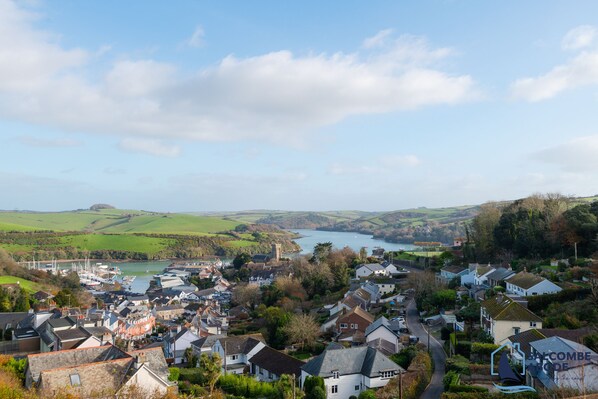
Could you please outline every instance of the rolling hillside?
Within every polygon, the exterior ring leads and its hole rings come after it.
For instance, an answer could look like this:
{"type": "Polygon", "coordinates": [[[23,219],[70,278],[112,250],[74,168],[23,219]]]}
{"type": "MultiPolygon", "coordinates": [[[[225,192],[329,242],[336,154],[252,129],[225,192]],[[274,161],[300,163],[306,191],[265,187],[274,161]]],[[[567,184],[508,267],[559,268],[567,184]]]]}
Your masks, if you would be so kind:
{"type": "Polygon", "coordinates": [[[159,213],[140,211],[109,209],[94,211],[89,210],[64,212],[0,212],[0,231],[38,231],[42,230],[49,231],[80,231],[106,233],[154,233],[177,234],[213,234],[233,229],[241,223],[216,217],[198,216],[183,214],[159,213]]]}
{"type": "MultiPolygon", "coordinates": [[[[411,243],[415,241],[438,241],[446,243],[451,243],[454,237],[465,235],[465,224],[478,214],[479,205],[462,206],[442,208],[417,208],[386,212],[338,211],[313,212],[271,211],[266,210],[237,212],[213,213],[209,215],[243,222],[248,221],[255,223],[271,224],[286,229],[315,229],[337,231],[347,231],[371,234],[378,238],[391,242],[411,243]]],[[[598,196],[571,198],[571,206],[586,202],[591,202],[597,200],[598,196]]],[[[504,205],[508,205],[511,201],[503,201],[504,205]]]]}
{"type": "Polygon", "coordinates": [[[213,216],[199,216],[195,215],[112,209],[82,210],[66,212],[0,212],[0,247],[7,251],[16,259],[22,260],[37,259],[69,259],[87,257],[102,259],[141,259],[186,258],[208,255],[234,255],[239,252],[259,253],[269,251],[270,244],[275,241],[282,243],[284,251],[295,251],[299,249],[292,241],[292,234],[273,228],[265,231],[244,225],[240,222],[213,216]]]}

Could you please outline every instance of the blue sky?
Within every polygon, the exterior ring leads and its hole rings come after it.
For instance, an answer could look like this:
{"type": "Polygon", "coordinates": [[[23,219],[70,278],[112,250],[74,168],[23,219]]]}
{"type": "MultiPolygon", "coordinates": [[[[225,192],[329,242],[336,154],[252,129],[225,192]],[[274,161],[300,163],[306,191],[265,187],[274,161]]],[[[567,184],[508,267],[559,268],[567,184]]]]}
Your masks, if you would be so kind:
{"type": "Polygon", "coordinates": [[[321,210],[341,209],[390,210],[421,206],[439,207],[518,198],[537,192],[556,192],[577,196],[598,194],[598,2],[479,2],[461,1],[411,2],[378,1],[366,2],[200,2],[102,1],[0,1],[0,209],[60,210],[82,208],[101,201],[125,208],[171,211],[206,211],[256,209],[321,210]]]}

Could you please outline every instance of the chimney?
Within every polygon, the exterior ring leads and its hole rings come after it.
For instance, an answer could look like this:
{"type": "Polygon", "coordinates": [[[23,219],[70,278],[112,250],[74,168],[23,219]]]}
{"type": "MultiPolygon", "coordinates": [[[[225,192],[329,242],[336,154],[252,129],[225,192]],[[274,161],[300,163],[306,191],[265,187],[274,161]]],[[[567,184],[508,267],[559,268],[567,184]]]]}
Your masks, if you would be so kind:
{"type": "Polygon", "coordinates": [[[140,352],[136,355],[133,367],[136,369],[138,369],[147,361],[145,352],[140,352]]]}

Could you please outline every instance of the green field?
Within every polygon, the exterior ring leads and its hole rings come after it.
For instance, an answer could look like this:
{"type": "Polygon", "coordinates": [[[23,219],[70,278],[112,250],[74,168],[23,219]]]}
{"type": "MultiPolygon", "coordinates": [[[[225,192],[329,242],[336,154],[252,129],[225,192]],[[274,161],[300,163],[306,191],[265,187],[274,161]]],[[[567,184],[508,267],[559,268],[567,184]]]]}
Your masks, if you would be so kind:
{"type": "Polygon", "coordinates": [[[42,285],[31,281],[16,277],[12,276],[0,276],[0,285],[7,284],[18,284],[26,290],[32,292],[36,292],[44,289],[42,285]]]}
{"type": "Polygon", "coordinates": [[[188,234],[209,235],[234,229],[240,223],[218,217],[198,216],[184,214],[154,213],[142,211],[108,209],[96,211],[46,212],[0,212],[0,231],[31,231],[35,230],[62,231],[79,231],[109,233],[144,233],[167,234],[188,234]]]}
{"type": "Polygon", "coordinates": [[[68,236],[61,239],[64,245],[71,246],[91,251],[98,250],[112,250],[141,252],[153,255],[167,248],[174,240],[152,237],[128,235],[88,234],[84,235],[68,236]]]}
{"type": "Polygon", "coordinates": [[[279,230],[261,232],[256,236],[251,232],[241,233],[232,231],[242,223],[225,218],[213,216],[110,209],[103,209],[98,211],[84,210],[65,212],[0,212],[0,246],[18,260],[45,259],[66,259],[93,256],[103,259],[134,259],[138,260],[177,257],[191,257],[224,253],[232,257],[243,250],[252,253],[263,249],[264,241],[286,242],[287,249],[296,250],[292,241],[292,234],[279,230]]]}
{"type": "Polygon", "coordinates": [[[68,247],[73,247],[82,250],[92,251],[101,250],[129,251],[146,253],[149,255],[154,255],[166,249],[174,240],[156,237],[140,236],[125,234],[117,234],[113,235],[103,234],[80,234],[78,235],[70,235],[59,237],[59,242],[53,245],[17,244],[12,244],[0,243],[0,247],[10,253],[28,252],[32,252],[39,249],[47,250],[68,247]]]}

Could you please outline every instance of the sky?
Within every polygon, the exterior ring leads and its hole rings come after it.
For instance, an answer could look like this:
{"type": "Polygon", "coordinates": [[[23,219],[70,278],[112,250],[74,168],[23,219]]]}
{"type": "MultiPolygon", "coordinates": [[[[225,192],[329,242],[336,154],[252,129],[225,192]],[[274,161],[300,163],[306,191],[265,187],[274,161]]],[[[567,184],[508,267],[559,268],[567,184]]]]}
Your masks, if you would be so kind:
{"type": "Polygon", "coordinates": [[[452,0],[418,2],[396,1],[291,1],[133,1],[0,0],[0,209],[53,211],[86,208],[95,203],[108,203],[120,208],[178,212],[258,209],[383,211],[419,207],[442,207],[520,198],[535,193],[558,192],[565,195],[585,196],[598,194],[598,1],[530,1],[479,2],[452,0]]]}

